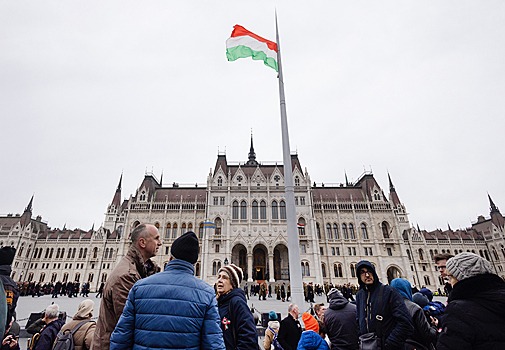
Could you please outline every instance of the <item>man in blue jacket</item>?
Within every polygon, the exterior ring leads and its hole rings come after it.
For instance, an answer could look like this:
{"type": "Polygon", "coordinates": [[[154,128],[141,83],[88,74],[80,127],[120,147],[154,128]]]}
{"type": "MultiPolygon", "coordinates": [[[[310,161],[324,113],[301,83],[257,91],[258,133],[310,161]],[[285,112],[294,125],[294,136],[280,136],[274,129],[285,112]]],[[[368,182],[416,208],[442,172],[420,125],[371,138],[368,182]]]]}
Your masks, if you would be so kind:
{"type": "Polygon", "coordinates": [[[374,267],[369,261],[363,260],[357,264],[356,269],[358,281],[360,289],[356,295],[357,316],[360,335],[374,332],[381,338],[382,348],[386,350],[403,349],[405,340],[410,337],[414,330],[411,318],[400,294],[391,287],[380,283],[374,267]]]}
{"type": "Polygon", "coordinates": [[[110,350],[127,349],[145,349],[149,348],[164,349],[198,349],[221,350],[225,349],[215,295],[212,287],[194,276],[194,265],[198,259],[199,249],[198,237],[192,232],[187,232],[173,242],[171,249],[171,259],[164,271],[136,282],[129,293],[125,307],[117,325],[111,336],[110,350]]]}

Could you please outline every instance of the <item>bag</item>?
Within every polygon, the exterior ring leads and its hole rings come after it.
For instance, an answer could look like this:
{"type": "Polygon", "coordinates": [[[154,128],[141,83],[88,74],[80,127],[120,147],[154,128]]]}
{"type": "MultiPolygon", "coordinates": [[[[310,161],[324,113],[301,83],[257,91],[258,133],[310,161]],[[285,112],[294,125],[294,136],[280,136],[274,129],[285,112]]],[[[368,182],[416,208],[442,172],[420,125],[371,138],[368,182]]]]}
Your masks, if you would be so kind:
{"type": "Polygon", "coordinates": [[[57,335],[55,342],[52,349],[55,350],[74,350],[75,348],[73,336],[76,331],[83,325],[88,322],[95,322],[90,320],[86,320],[84,321],[83,321],[78,324],[71,330],[60,331],[57,335]]]}
{"type": "Polygon", "coordinates": [[[35,347],[40,337],[40,333],[38,332],[37,331],[29,340],[28,345],[28,349],[31,350],[35,349],[35,347]]]}
{"type": "Polygon", "coordinates": [[[282,346],[280,344],[277,338],[278,338],[278,333],[274,331],[271,327],[268,327],[268,328],[273,334],[273,339],[271,344],[275,350],[284,350],[282,346]]]}
{"type": "Polygon", "coordinates": [[[373,332],[369,333],[366,333],[360,336],[359,337],[359,350],[380,350],[381,348],[381,339],[373,332]]]}
{"type": "Polygon", "coordinates": [[[430,350],[429,348],[411,339],[407,339],[405,342],[404,346],[404,350],[430,350]]]}

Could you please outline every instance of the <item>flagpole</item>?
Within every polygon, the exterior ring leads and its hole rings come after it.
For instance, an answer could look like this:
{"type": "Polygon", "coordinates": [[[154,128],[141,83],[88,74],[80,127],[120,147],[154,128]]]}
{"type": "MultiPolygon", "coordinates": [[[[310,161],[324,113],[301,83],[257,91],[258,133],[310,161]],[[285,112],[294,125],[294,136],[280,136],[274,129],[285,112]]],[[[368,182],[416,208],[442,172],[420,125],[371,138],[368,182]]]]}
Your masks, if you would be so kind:
{"type": "Polygon", "coordinates": [[[281,54],[277,18],[277,13],[275,12],[277,50],[279,90],[280,102],[281,126],[283,153],[283,163],[285,187],[286,211],[287,228],[289,261],[289,271],[292,301],[302,309],[304,304],[300,254],[300,249],[296,226],[297,222],[294,195],[294,189],[288,129],[285,97],[281,59],[281,54]]]}

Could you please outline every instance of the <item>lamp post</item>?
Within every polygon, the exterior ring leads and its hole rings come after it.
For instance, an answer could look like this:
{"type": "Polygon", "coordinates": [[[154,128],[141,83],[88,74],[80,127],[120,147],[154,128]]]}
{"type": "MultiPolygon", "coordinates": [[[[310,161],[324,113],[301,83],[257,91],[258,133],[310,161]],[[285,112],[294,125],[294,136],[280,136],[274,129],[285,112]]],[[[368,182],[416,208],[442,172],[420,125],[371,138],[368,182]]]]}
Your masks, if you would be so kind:
{"type": "Polygon", "coordinates": [[[225,258],[224,260],[224,264],[225,266],[228,265],[229,261],[228,262],[228,258],[225,258]]]}

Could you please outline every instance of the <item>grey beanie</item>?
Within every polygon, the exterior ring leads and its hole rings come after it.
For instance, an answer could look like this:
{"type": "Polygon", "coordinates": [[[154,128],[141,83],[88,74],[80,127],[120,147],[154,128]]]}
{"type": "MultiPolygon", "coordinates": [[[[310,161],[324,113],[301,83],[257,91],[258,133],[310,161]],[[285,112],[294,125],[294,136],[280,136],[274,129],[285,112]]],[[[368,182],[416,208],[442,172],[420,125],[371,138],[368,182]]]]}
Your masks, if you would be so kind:
{"type": "Polygon", "coordinates": [[[463,252],[447,260],[446,265],[447,273],[455,277],[458,281],[475,276],[481,274],[488,274],[493,273],[492,267],[489,262],[478,255],[471,253],[467,252],[463,252]]]}

